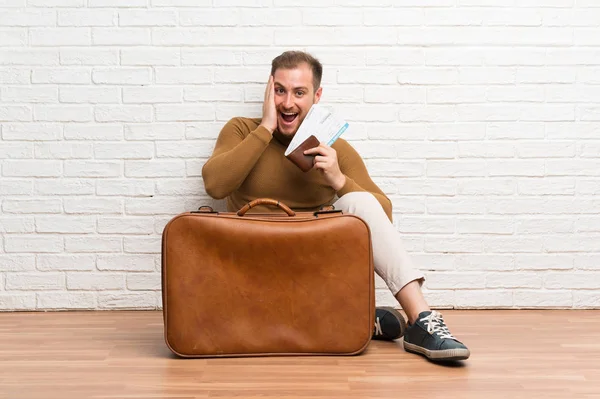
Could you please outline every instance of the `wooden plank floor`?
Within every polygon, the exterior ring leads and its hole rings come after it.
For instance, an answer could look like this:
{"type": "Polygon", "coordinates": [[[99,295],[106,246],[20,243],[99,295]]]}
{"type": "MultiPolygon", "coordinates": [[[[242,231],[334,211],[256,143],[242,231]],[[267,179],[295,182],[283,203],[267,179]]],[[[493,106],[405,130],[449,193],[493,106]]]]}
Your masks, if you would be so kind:
{"type": "Polygon", "coordinates": [[[470,347],[472,354],[468,361],[450,365],[439,365],[403,351],[400,342],[373,341],[363,355],[351,357],[311,357],[220,359],[180,359],[171,354],[164,342],[161,312],[68,312],[46,313],[0,313],[0,398],[14,399],[61,398],[174,398],[183,399],[215,397],[268,398],[509,398],[600,398],[600,311],[564,310],[495,310],[491,311],[443,311],[451,331],[470,347]]]}

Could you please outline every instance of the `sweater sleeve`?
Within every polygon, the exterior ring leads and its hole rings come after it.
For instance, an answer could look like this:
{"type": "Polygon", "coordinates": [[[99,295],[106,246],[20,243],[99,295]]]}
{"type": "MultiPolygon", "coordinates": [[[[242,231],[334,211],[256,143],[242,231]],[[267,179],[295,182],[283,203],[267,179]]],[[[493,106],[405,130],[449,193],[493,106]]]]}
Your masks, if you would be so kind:
{"type": "Polygon", "coordinates": [[[341,172],[346,176],[346,184],[336,193],[340,197],[347,193],[360,191],[372,193],[380,204],[391,222],[392,220],[392,204],[390,200],[377,185],[373,182],[361,157],[351,145],[345,141],[338,140],[336,151],[338,155],[338,160],[341,172]]]}
{"type": "Polygon", "coordinates": [[[223,127],[219,135],[212,155],[204,165],[202,169],[202,175],[207,194],[216,199],[223,199],[240,187],[272,139],[272,134],[265,128],[259,125],[255,130],[245,136],[244,131],[250,130],[238,118],[234,118],[223,127]]]}

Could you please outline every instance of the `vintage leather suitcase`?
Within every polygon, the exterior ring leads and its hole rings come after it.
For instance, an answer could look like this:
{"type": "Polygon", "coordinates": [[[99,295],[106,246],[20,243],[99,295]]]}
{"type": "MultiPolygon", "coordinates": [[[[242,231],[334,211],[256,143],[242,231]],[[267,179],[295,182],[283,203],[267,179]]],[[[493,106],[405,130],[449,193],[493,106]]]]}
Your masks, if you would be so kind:
{"type": "Polygon", "coordinates": [[[209,207],[176,216],[164,228],[162,240],[162,290],[165,343],[175,354],[184,357],[262,356],[275,355],[349,355],[361,353],[369,343],[373,332],[375,303],[372,249],[370,230],[364,221],[358,217],[332,210],[296,213],[283,204],[271,199],[257,199],[236,212],[215,212],[209,207]],[[276,205],[275,213],[245,213],[258,204],[276,205]]]}

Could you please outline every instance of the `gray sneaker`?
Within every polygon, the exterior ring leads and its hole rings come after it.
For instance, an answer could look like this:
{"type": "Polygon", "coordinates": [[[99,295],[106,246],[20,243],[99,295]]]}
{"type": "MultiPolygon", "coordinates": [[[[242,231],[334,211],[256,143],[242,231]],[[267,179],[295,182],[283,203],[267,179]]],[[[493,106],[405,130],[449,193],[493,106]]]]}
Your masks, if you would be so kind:
{"type": "Polygon", "coordinates": [[[408,327],[404,336],[404,347],[406,351],[423,355],[431,360],[436,361],[463,360],[469,358],[470,352],[468,348],[462,343],[452,336],[444,322],[441,313],[435,311],[429,311],[421,312],[417,318],[416,322],[408,327]]]}

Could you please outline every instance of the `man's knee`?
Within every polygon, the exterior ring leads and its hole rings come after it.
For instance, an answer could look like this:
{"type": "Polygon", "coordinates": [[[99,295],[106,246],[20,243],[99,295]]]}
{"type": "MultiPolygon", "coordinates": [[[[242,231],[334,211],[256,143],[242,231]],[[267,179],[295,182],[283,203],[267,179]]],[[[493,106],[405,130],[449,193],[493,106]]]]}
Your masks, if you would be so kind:
{"type": "Polygon", "coordinates": [[[346,212],[359,215],[376,210],[384,211],[378,200],[369,192],[351,192],[342,196],[335,204],[336,209],[340,209],[346,212]]]}

